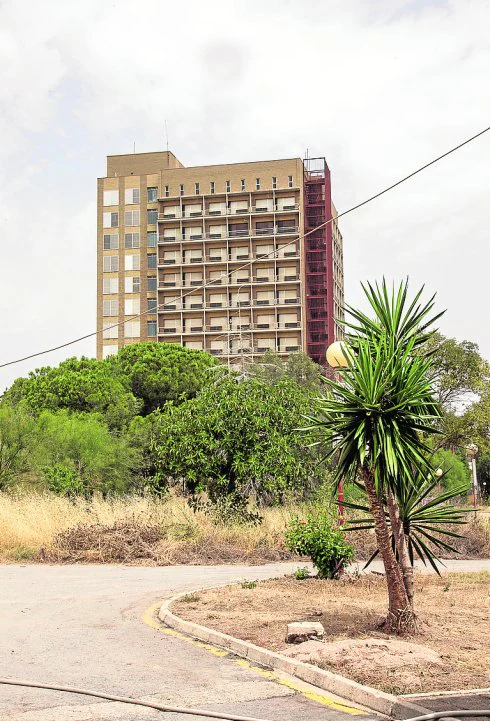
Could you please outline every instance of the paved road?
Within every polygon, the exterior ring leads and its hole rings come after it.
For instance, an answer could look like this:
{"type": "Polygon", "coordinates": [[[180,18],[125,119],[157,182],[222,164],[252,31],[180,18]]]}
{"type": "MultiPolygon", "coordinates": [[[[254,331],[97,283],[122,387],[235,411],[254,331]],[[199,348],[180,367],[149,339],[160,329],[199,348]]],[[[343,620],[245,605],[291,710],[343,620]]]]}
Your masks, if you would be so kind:
{"type": "MultiPolygon", "coordinates": [[[[215,656],[181,639],[170,636],[144,624],[142,617],[146,609],[159,600],[181,591],[244,579],[258,579],[288,573],[299,564],[278,564],[256,567],[164,567],[9,565],[0,567],[0,676],[76,686],[180,706],[196,706],[285,721],[302,718],[306,721],[346,721],[349,715],[311,700],[289,688],[238,665],[233,659],[215,656]]],[[[159,712],[133,708],[77,696],[0,686],[0,721],[123,721],[158,718],[159,712]]],[[[451,568],[474,570],[490,569],[490,561],[482,562],[450,562],[451,568]]]]}

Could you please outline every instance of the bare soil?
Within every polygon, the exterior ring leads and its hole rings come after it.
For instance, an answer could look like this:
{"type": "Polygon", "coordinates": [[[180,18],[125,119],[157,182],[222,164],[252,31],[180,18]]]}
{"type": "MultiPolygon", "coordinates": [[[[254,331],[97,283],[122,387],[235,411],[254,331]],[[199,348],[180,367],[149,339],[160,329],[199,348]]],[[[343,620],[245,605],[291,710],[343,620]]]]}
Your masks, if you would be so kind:
{"type": "Polygon", "coordinates": [[[384,691],[397,694],[418,693],[440,690],[463,690],[490,686],[490,573],[446,574],[441,578],[430,575],[416,574],[416,607],[421,629],[416,635],[404,639],[392,638],[376,629],[386,610],[387,596],[384,578],[371,574],[357,578],[345,577],[337,582],[312,578],[300,581],[290,577],[255,584],[239,585],[192,594],[173,605],[173,611],[179,616],[278,652],[286,653],[384,691]],[[286,628],[289,621],[320,621],[326,630],[323,642],[312,641],[292,646],[285,643],[286,628]]]}

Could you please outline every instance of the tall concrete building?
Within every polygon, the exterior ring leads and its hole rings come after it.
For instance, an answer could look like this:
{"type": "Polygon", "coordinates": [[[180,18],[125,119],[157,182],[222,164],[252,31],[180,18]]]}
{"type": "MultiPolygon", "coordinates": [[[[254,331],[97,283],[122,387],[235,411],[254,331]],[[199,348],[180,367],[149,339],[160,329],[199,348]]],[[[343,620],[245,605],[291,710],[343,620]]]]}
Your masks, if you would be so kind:
{"type": "Polygon", "coordinates": [[[302,349],[314,360],[323,365],[327,346],[342,333],[336,322],[343,313],[343,249],[331,195],[330,173],[324,158],[276,160],[185,168],[169,151],[111,156],[107,157],[107,176],[98,180],[97,356],[102,359],[124,345],[142,340],[178,343],[189,348],[203,349],[229,363],[272,350],[284,356],[302,349]],[[333,222],[316,229],[333,217],[333,222]]]}

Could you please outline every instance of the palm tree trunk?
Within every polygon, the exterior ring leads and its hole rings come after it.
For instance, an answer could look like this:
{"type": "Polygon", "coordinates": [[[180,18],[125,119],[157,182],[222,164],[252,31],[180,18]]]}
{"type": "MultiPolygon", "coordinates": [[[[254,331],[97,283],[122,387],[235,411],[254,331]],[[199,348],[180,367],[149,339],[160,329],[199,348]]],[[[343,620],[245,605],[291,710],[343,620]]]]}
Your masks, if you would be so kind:
{"type": "Polygon", "coordinates": [[[414,595],[413,569],[408,551],[407,542],[402,521],[400,517],[398,505],[395,497],[392,491],[389,489],[386,495],[387,504],[393,536],[395,540],[395,545],[402,571],[405,588],[406,589],[411,608],[413,609],[414,595]]]}
{"type": "Polygon", "coordinates": [[[385,631],[401,634],[413,631],[415,624],[415,619],[405,586],[401,568],[395,557],[392,548],[389,528],[387,523],[383,504],[377,493],[375,485],[374,474],[371,470],[363,467],[361,471],[361,479],[365,487],[374,521],[377,546],[383,561],[388,589],[389,603],[388,615],[384,624],[385,631]]]}

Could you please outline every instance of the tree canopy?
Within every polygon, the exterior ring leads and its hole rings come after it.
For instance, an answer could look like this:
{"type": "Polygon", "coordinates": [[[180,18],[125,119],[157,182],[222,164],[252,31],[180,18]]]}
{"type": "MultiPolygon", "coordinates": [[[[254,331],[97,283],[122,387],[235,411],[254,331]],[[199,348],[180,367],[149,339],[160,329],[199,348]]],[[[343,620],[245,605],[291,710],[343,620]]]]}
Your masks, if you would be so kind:
{"type": "Polygon", "coordinates": [[[142,403],[141,414],[147,415],[168,401],[178,403],[194,397],[199,390],[214,380],[213,370],[218,366],[222,367],[214,357],[202,351],[186,348],[176,344],[147,342],[127,345],[116,354],[103,361],[116,378],[120,379],[142,403]]]}
{"type": "Polygon", "coordinates": [[[305,438],[296,432],[297,427],[304,425],[304,416],[311,410],[311,396],[290,379],[284,379],[272,385],[257,379],[240,379],[233,375],[221,378],[216,384],[207,386],[193,399],[177,407],[173,405],[167,406],[161,413],[157,435],[154,445],[155,464],[161,476],[183,484],[191,492],[206,491],[212,499],[222,494],[238,493],[243,497],[256,499],[259,503],[277,503],[289,496],[303,497],[323,480],[325,472],[318,464],[319,449],[307,447],[313,436],[305,438]]]}

